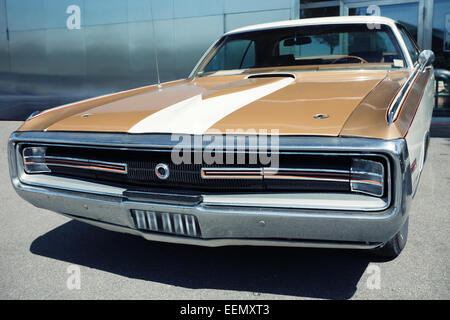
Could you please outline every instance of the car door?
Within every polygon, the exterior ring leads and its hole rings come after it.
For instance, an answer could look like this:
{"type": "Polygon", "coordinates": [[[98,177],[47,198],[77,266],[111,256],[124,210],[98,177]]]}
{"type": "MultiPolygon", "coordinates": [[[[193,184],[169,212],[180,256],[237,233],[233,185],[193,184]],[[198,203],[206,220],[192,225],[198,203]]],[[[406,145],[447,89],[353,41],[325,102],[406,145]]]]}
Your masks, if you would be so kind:
{"type": "MultiPolygon", "coordinates": [[[[429,74],[427,83],[425,84],[425,88],[415,88],[415,90],[418,90],[423,93],[420,101],[417,101],[417,109],[408,131],[406,137],[410,159],[413,190],[415,192],[420,178],[420,174],[423,168],[425,158],[426,146],[428,142],[432,113],[434,106],[434,95],[435,81],[433,69],[429,70],[424,70],[429,74]]],[[[398,28],[407,48],[409,54],[414,65],[416,65],[420,52],[420,50],[408,31],[402,26],[398,24],[398,28]]],[[[415,84],[415,87],[419,86],[419,84],[415,84]]]]}

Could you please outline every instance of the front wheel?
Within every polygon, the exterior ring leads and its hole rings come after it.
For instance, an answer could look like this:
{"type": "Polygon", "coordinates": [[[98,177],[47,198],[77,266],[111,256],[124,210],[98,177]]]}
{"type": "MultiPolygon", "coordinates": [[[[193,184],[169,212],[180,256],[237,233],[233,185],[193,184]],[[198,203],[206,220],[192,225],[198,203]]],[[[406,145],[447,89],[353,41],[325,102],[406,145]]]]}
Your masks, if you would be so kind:
{"type": "Polygon", "coordinates": [[[408,227],[409,217],[407,219],[397,234],[381,248],[375,250],[376,255],[388,258],[395,258],[399,255],[406,245],[408,233],[408,227]]]}

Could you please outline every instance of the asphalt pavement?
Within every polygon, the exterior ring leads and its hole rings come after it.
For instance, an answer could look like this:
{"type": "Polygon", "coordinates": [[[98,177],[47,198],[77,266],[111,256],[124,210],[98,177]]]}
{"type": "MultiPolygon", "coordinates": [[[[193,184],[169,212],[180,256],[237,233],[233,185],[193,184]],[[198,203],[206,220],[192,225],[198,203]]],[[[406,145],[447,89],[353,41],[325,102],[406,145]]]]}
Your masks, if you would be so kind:
{"type": "Polygon", "coordinates": [[[291,248],[237,247],[207,248],[146,241],[139,237],[107,231],[71,220],[51,212],[33,207],[15,193],[9,179],[6,144],[9,135],[21,122],[0,122],[0,299],[232,299],[450,299],[450,138],[441,132],[431,139],[428,158],[410,215],[408,243],[401,255],[393,260],[378,259],[364,251],[291,248]]]}

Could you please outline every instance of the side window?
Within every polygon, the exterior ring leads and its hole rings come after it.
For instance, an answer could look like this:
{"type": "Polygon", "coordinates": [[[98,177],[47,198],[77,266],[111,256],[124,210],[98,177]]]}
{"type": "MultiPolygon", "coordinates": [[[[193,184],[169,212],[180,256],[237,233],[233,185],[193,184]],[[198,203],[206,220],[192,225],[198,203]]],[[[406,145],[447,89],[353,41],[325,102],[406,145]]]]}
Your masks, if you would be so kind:
{"type": "Polygon", "coordinates": [[[416,63],[417,60],[419,55],[419,50],[412,39],[412,37],[410,35],[403,27],[399,26],[399,30],[402,37],[413,62],[414,63],[416,63]]]}

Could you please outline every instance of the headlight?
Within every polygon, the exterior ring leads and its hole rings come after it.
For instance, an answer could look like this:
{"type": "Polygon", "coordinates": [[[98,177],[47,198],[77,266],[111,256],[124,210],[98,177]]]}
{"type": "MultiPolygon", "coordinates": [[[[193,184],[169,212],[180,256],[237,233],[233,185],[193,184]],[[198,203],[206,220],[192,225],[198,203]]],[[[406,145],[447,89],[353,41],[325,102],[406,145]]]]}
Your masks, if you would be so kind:
{"type": "Polygon", "coordinates": [[[382,163],[376,161],[363,159],[353,158],[351,167],[350,172],[350,183],[351,191],[364,193],[380,197],[384,194],[384,167],[382,163]]]}
{"type": "Polygon", "coordinates": [[[23,149],[23,160],[24,168],[25,172],[30,174],[33,173],[47,173],[51,171],[46,164],[46,149],[48,148],[42,147],[27,147],[23,149]]]}

